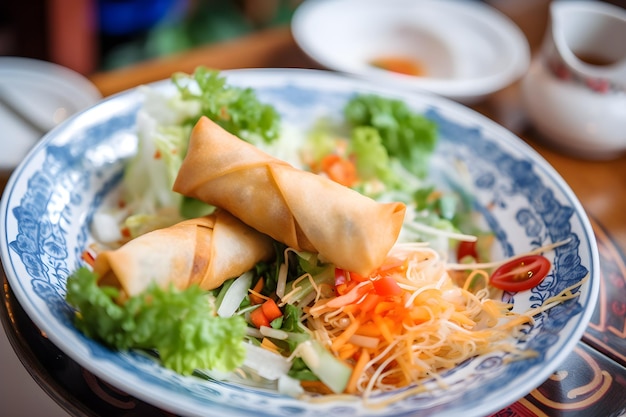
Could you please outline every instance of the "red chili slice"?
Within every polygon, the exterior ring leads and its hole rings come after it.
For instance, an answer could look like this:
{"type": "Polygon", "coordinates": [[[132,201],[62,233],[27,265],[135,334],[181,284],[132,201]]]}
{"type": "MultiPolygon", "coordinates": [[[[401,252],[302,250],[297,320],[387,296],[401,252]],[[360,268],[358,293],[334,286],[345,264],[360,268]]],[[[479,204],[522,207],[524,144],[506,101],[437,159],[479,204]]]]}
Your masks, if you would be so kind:
{"type": "Polygon", "coordinates": [[[471,257],[474,261],[478,262],[479,258],[478,256],[477,245],[476,241],[459,241],[457,248],[457,261],[461,262],[465,257],[471,257]]]}

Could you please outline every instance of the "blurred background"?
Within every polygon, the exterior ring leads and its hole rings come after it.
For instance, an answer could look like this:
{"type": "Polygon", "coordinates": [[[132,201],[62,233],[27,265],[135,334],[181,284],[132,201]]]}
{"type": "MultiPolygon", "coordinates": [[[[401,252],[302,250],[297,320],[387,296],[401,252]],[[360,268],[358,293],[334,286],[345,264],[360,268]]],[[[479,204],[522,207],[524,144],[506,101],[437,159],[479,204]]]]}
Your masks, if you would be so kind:
{"type": "MultiPolygon", "coordinates": [[[[273,26],[288,25],[295,9],[303,0],[32,0],[24,1],[0,0],[0,55],[31,57],[60,64],[85,75],[122,67],[145,60],[175,53],[191,48],[234,38],[273,26]]],[[[546,10],[551,0],[484,0],[509,15],[536,9],[539,4],[546,10]]],[[[602,0],[607,2],[626,7],[626,0],[602,0]]],[[[537,15],[535,25],[545,25],[545,15],[537,15]]],[[[531,46],[537,45],[541,39],[529,39],[531,46]]],[[[531,33],[541,33],[535,30],[531,33]]]]}
{"type": "Polygon", "coordinates": [[[50,61],[65,66],[85,75],[100,71],[122,67],[144,60],[174,53],[198,46],[234,38],[258,30],[277,25],[288,25],[293,12],[301,0],[34,0],[24,1],[0,0],[0,55],[22,56],[50,61]]]}

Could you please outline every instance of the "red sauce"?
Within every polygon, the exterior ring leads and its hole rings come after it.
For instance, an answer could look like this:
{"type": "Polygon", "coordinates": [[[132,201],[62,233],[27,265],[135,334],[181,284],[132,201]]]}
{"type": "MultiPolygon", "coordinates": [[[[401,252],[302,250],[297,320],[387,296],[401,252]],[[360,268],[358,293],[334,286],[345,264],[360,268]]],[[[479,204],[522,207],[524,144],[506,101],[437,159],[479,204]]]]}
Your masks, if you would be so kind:
{"type": "Polygon", "coordinates": [[[410,58],[398,56],[385,56],[376,58],[370,62],[372,66],[386,70],[402,74],[414,76],[424,76],[426,73],[424,66],[417,60],[410,58]]]}

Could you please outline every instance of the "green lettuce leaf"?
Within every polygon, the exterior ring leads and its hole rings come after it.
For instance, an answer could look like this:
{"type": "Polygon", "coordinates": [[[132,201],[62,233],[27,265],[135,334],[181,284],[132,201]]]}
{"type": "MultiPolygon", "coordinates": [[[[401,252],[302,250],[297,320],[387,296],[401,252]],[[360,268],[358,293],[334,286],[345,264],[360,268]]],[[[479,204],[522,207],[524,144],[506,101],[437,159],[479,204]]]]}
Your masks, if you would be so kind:
{"type": "Polygon", "coordinates": [[[374,179],[378,179],[392,189],[400,188],[402,183],[400,179],[393,170],[390,162],[388,153],[383,143],[382,139],[378,130],[372,127],[366,126],[360,126],[353,129],[351,136],[350,147],[350,151],[355,155],[356,167],[358,173],[361,178],[366,181],[374,179]]]}
{"type": "Polygon", "coordinates": [[[436,147],[437,139],[437,128],[436,123],[430,120],[423,115],[413,111],[402,101],[369,94],[361,94],[354,97],[349,101],[344,109],[346,120],[353,126],[372,126],[378,130],[383,143],[390,157],[397,158],[403,165],[408,170],[421,178],[425,178],[429,170],[429,160],[436,147]]]}
{"type": "Polygon", "coordinates": [[[121,303],[116,302],[119,292],[115,287],[97,286],[97,275],[83,266],[68,278],[66,300],[77,310],[74,320],[75,326],[87,336],[118,350],[140,349],[156,351],[164,366],[184,375],[189,375],[196,369],[206,369],[228,372],[241,365],[245,358],[245,349],[242,344],[246,326],[244,318],[240,316],[224,318],[216,316],[212,295],[193,285],[182,292],[173,288],[165,290],[154,285],[140,295],[131,297],[121,303]]]}
{"type": "Polygon", "coordinates": [[[226,84],[227,80],[218,71],[199,66],[191,76],[184,73],[177,73],[171,76],[184,101],[197,101],[201,109],[197,117],[189,118],[188,123],[194,125],[202,115],[206,116],[234,135],[252,143],[262,140],[268,143],[278,138],[280,131],[280,116],[273,106],[261,102],[252,88],[243,88],[226,84]],[[195,84],[189,82],[193,80],[195,84]]]}

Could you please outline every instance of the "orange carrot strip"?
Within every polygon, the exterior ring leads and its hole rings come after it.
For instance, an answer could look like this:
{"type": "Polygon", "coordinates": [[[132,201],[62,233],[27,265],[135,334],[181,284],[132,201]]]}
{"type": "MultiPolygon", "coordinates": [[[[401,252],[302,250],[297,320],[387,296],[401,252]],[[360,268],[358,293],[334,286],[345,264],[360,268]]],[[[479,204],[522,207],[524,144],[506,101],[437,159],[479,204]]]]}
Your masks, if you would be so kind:
{"type": "Polygon", "coordinates": [[[371,322],[367,322],[369,323],[364,323],[360,325],[355,334],[372,337],[379,337],[381,336],[381,332],[380,330],[375,323],[371,322]]]}
{"type": "Polygon", "coordinates": [[[267,300],[270,298],[260,293],[255,291],[252,289],[248,289],[251,305],[258,305],[263,303],[267,300]]]}
{"type": "Polygon", "coordinates": [[[282,312],[274,300],[269,298],[260,306],[264,314],[270,322],[282,316],[282,312]]]}
{"type": "Polygon", "coordinates": [[[350,394],[355,394],[357,390],[357,384],[361,376],[364,372],[366,366],[370,359],[370,352],[366,349],[361,349],[361,353],[354,367],[346,388],[346,392],[350,394]]]}
{"type": "Polygon", "coordinates": [[[347,314],[351,314],[354,315],[360,311],[361,309],[361,303],[357,303],[359,304],[350,304],[343,307],[343,312],[347,314]]]}
{"type": "Polygon", "coordinates": [[[345,360],[352,358],[360,349],[360,347],[355,345],[351,343],[344,343],[338,351],[337,355],[340,359],[345,360]]]}
{"type": "Polygon", "coordinates": [[[280,352],[280,350],[277,345],[267,338],[263,338],[261,343],[261,347],[273,352],[278,353],[280,352]]]}
{"type": "Polygon", "coordinates": [[[378,315],[384,315],[382,314],[390,311],[394,309],[398,306],[398,304],[394,302],[379,302],[374,309],[374,313],[378,315]]]}
{"type": "Polygon", "coordinates": [[[387,324],[387,321],[382,317],[374,314],[373,319],[374,323],[377,325],[383,337],[386,341],[390,343],[393,342],[393,338],[390,330],[387,324]]]}
{"type": "Polygon", "coordinates": [[[266,316],[262,308],[260,307],[259,307],[254,310],[250,312],[250,320],[255,327],[259,328],[263,326],[267,326],[268,327],[270,326],[270,322],[266,316]]]}
{"type": "Polygon", "coordinates": [[[331,348],[334,351],[338,351],[341,347],[343,345],[348,341],[351,336],[355,334],[360,325],[359,321],[353,320],[344,330],[341,334],[332,341],[331,348]]]}
{"type": "Polygon", "coordinates": [[[251,303],[255,305],[258,304],[262,304],[267,298],[261,294],[261,292],[264,286],[264,277],[260,277],[260,278],[252,289],[249,290],[250,294],[250,299],[251,303]]]}

